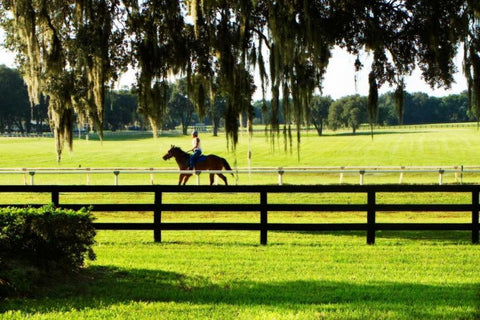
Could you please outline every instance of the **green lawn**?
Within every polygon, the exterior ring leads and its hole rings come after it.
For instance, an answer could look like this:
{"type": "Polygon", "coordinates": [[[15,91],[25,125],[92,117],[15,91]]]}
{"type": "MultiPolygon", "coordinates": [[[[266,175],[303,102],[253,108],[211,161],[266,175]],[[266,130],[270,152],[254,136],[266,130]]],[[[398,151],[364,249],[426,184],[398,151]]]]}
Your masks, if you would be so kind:
{"type": "MultiPolygon", "coordinates": [[[[269,232],[267,246],[259,246],[259,232],[215,231],[162,231],[162,243],[154,243],[152,231],[98,231],[95,248],[97,260],[88,262],[86,272],[72,280],[59,283],[55,279],[49,280],[57,285],[32,298],[0,300],[0,319],[303,319],[480,319],[480,257],[478,246],[470,244],[470,232],[377,232],[375,246],[367,246],[364,232],[311,233],[307,232],[269,232]]],[[[369,135],[329,134],[319,138],[312,133],[302,136],[300,161],[295,153],[284,152],[282,137],[273,147],[262,134],[255,134],[252,143],[252,166],[295,166],[478,165],[480,133],[474,128],[426,128],[417,130],[397,129],[378,132],[373,138],[369,135]]],[[[173,167],[173,161],[165,162],[160,158],[172,143],[188,150],[190,137],[161,137],[155,141],[149,138],[121,140],[108,139],[101,144],[97,141],[75,140],[73,155],[66,153],[61,164],[56,165],[53,139],[1,138],[0,145],[4,156],[0,161],[0,167],[113,167],[173,167]]],[[[228,151],[224,135],[216,138],[204,133],[201,137],[205,153],[216,153],[228,159],[233,166],[247,166],[247,136],[241,136],[239,145],[235,153],[228,151]]],[[[365,213],[334,214],[293,213],[273,215],[271,222],[350,222],[365,221],[365,213]]],[[[407,221],[412,222],[468,222],[469,213],[442,213],[414,214],[408,213],[379,214],[377,222],[407,221]]],[[[258,214],[206,213],[164,213],[164,221],[258,221],[258,214]]],[[[344,195],[328,195],[311,198],[309,194],[278,195],[278,203],[330,202],[336,198],[354,203],[365,201],[360,195],[343,199],[344,195]]],[[[463,203],[469,201],[468,195],[456,194],[446,197],[428,193],[408,195],[408,202],[463,203]]],[[[133,213],[129,216],[114,214],[98,214],[98,221],[151,221],[152,213],[133,213]]],[[[143,201],[151,194],[133,198],[126,194],[115,198],[103,193],[95,198],[96,202],[143,201]]],[[[237,183],[259,183],[255,179],[275,184],[277,177],[258,178],[239,176],[237,183]]],[[[406,198],[384,193],[377,201],[387,203],[402,201],[406,198]]],[[[405,183],[437,183],[438,175],[431,178],[419,176],[405,183]]],[[[85,183],[84,176],[62,177],[60,182],[85,183]]],[[[305,183],[306,177],[294,176],[285,179],[288,184],[305,183]]],[[[89,195],[73,194],[66,201],[84,199],[89,195]]],[[[23,182],[23,177],[5,178],[5,183],[23,182]]],[[[250,201],[247,196],[230,195],[237,201],[250,201]]],[[[132,177],[119,180],[128,183],[143,183],[132,177]]],[[[169,194],[164,201],[176,201],[178,196],[169,194]]],[[[49,183],[46,177],[38,176],[36,182],[49,183]]],[[[319,183],[330,182],[326,177],[318,176],[319,183]]],[[[103,178],[107,184],[113,183],[113,176],[103,178]]],[[[221,201],[233,201],[227,194],[221,201]]],[[[205,198],[184,201],[209,201],[205,198]]],[[[356,178],[345,183],[359,183],[356,178]]],[[[330,179],[334,183],[339,181],[337,176],[330,179]]]]}
{"type": "Polygon", "coordinates": [[[480,282],[478,246],[470,245],[463,235],[440,237],[436,234],[393,233],[380,235],[375,246],[366,246],[363,234],[349,233],[334,234],[274,233],[268,246],[258,246],[258,232],[170,232],[166,243],[156,244],[151,242],[151,232],[119,232],[103,231],[98,234],[95,250],[99,259],[89,263],[88,271],[76,284],[66,283],[34,299],[9,300],[1,305],[2,319],[288,319],[478,319],[480,282]]]}

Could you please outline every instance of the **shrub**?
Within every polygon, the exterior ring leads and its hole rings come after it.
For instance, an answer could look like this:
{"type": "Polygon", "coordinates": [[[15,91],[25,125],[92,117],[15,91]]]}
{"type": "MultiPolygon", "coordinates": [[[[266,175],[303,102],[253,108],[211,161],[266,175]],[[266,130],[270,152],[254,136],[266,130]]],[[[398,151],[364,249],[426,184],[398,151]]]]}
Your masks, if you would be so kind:
{"type": "Polygon", "coordinates": [[[78,211],[66,210],[49,205],[41,208],[19,208],[11,207],[0,209],[0,296],[12,291],[23,292],[46,276],[51,277],[56,275],[77,272],[84,264],[85,256],[93,260],[95,256],[92,247],[96,233],[92,223],[93,217],[88,209],[84,208],[78,211]]]}

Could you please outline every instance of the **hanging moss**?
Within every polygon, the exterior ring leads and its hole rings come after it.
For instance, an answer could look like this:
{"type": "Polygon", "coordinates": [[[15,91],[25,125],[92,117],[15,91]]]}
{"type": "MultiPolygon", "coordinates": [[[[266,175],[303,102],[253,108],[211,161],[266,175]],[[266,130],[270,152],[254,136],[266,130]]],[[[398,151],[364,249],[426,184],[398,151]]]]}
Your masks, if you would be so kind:
{"type": "Polygon", "coordinates": [[[367,103],[369,118],[370,125],[373,131],[373,124],[375,123],[377,114],[378,106],[378,87],[375,74],[372,70],[369,74],[369,88],[368,103],[367,103]]]}
{"type": "Polygon", "coordinates": [[[89,122],[93,123],[102,136],[103,106],[106,83],[111,76],[110,61],[113,57],[109,54],[113,15],[106,0],[80,0],[68,2],[33,1],[20,0],[8,2],[9,8],[12,12],[14,27],[17,32],[18,48],[24,59],[22,69],[27,86],[32,106],[38,104],[40,95],[49,96],[49,112],[51,127],[55,134],[57,158],[60,161],[65,141],[72,149],[73,112],[79,114],[80,118],[87,117],[89,122]],[[87,82],[75,81],[75,78],[82,79],[85,75],[87,82]],[[79,85],[86,85],[82,89],[79,85]]]}
{"type": "Polygon", "coordinates": [[[396,114],[400,124],[404,123],[403,122],[403,111],[405,95],[405,91],[404,89],[405,87],[403,77],[399,82],[394,92],[394,98],[396,114]]]}

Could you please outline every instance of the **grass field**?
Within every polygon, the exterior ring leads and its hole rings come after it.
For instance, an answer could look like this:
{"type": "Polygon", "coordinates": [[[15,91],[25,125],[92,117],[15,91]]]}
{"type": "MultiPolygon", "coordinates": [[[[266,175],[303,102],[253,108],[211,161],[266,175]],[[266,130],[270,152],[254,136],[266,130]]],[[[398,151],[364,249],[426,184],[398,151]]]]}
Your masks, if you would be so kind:
{"type": "MultiPolygon", "coordinates": [[[[211,134],[201,134],[203,150],[206,154],[213,153],[226,158],[233,167],[268,167],[337,166],[472,166],[477,165],[480,158],[480,148],[476,147],[480,139],[480,132],[475,128],[436,128],[426,126],[415,130],[403,129],[377,130],[372,138],[369,131],[360,132],[353,136],[347,132],[334,134],[330,132],[319,138],[313,131],[303,134],[299,154],[294,141],[292,150],[285,151],[283,137],[271,139],[260,133],[256,133],[250,142],[247,134],[240,135],[240,141],[235,151],[228,150],[224,134],[214,138],[211,134]],[[249,144],[251,148],[252,158],[250,164],[247,159],[249,144]]],[[[173,143],[186,150],[190,148],[190,136],[163,136],[155,140],[151,138],[137,138],[133,136],[118,138],[107,136],[103,143],[95,140],[75,139],[73,153],[65,150],[61,164],[56,163],[54,144],[52,138],[0,138],[0,150],[3,155],[0,159],[0,168],[91,168],[106,167],[177,168],[173,160],[165,161],[161,158],[173,143]]],[[[339,175],[289,175],[285,174],[284,183],[296,184],[301,183],[309,183],[322,184],[339,182],[339,175]]],[[[234,179],[230,178],[230,183],[245,184],[277,184],[277,174],[271,174],[240,174],[234,179]]],[[[86,184],[85,175],[61,175],[51,176],[36,174],[35,184],[65,183],[86,184]]],[[[433,173],[429,175],[405,174],[403,183],[438,183],[438,173],[433,173]]],[[[365,183],[397,183],[399,179],[398,174],[378,175],[365,177],[365,183]]],[[[122,175],[118,178],[121,183],[145,184],[150,182],[149,174],[132,176],[122,175]]],[[[10,175],[0,174],[0,184],[24,184],[24,174],[10,175]]],[[[114,178],[113,174],[91,175],[90,184],[113,184],[114,178]]],[[[178,181],[176,175],[155,175],[154,182],[160,184],[174,184],[178,181]]],[[[464,174],[464,183],[477,183],[480,179],[480,174],[464,174]]],[[[344,183],[358,184],[359,179],[358,174],[345,175],[344,183]]],[[[453,174],[445,174],[444,183],[455,183],[453,174]]],[[[206,184],[208,179],[204,177],[201,182],[206,184]]],[[[190,183],[196,183],[191,178],[190,183]]]]}
{"type": "MultiPolygon", "coordinates": [[[[188,232],[172,231],[162,233],[162,243],[153,243],[152,231],[99,231],[94,249],[98,260],[88,262],[86,272],[73,280],[60,283],[34,297],[0,301],[0,319],[284,319],[480,319],[480,282],[478,246],[470,244],[470,232],[377,232],[375,246],[366,246],[364,232],[309,233],[305,232],[270,232],[268,246],[259,246],[259,232],[188,232]]],[[[379,131],[373,138],[367,134],[352,136],[347,134],[327,135],[321,138],[309,133],[302,138],[300,161],[295,153],[283,152],[283,140],[276,141],[276,148],[261,134],[255,136],[251,144],[253,153],[252,166],[296,166],[477,165],[480,158],[480,133],[475,129],[455,129],[423,128],[418,131],[403,129],[379,131]]],[[[4,155],[0,161],[0,167],[105,167],[163,167],[175,165],[160,158],[172,143],[188,150],[190,137],[161,137],[156,141],[148,139],[107,140],[103,142],[76,140],[73,154],[66,153],[61,164],[56,164],[53,140],[47,139],[1,138],[0,147],[4,155]]],[[[212,137],[204,133],[201,137],[205,152],[222,155],[235,166],[247,166],[247,136],[242,136],[236,153],[228,152],[224,136],[212,137]]],[[[376,220],[388,222],[402,220],[417,222],[433,221],[456,222],[468,220],[468,214],[439,213],[423,214],[402,213],[393,215],[383,214],[376,220]]],[[[249,221],[254,215],[244,215],[165,213],[166,221],[249,221]]],[[[364,219],[364,214],[342,215],[327,213],[323,215],[293,213],[275,217],[280,221],[291,218],[298,222],[323,221],[344,222],[364,219]]],[[[463,203],[466,195],[442,197],[427,194],[410,196],[410,202],[463,203]]],[[[151,221],[151,214],[124,216],[100,214],[99,221],[116,221],[128,219],[151,221]]],[[[84,177],[60,177],[56,182],[84,183],[84,177]]],[[[306,195],[296,195],[295,199],[279,198],[278,202],[313,201],[306,195]]],[[[406,183],[438,182],[437,175],[419,178],[406,183]]],[[[287,183],[305,183],[305,177],[294,176],[287,183]]],[[[23,179],[18,177],[0,177],[10,184],[23,179]]],[[[118,201],[105,194],[94,201],[118,201]]],[[[254,183],[247,177],[239,177],[237,184],[254,183]]],[[[263,178],[264,183],[276,183],[276,177],[263,178]]],[[[335,194],[315,201],[334,201],[335,194]]],[[[46,177],[36,177],[38,183],[49,183],[46,177]]],[[[141,183],[133,177],[122,181],[129,183],[141,183]]],[[[111,184],[113,177],[105,177],[106,183],[111,184]]],[[[362,201],[352,197],[351,202],[362,201]]]]}

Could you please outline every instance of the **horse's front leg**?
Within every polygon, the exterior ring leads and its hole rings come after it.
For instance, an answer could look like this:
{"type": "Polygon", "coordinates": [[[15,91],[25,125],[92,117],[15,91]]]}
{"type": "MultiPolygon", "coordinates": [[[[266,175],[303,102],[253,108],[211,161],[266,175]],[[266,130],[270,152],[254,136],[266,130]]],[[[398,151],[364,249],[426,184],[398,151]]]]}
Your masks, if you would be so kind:
{"type": "Polygon", "coordinates": [[[182,174],[179,175],[178,185],[181,185],[183,180],[184,175],[182,174]]]}
{"type": "Polygon", "coordinates": [[[213,185],[214,181],[214,174],[210,174],[210,185],[213,185]]]}
{"type": "Polygon", "coordinates": [[[191,175],[192,174],[185,174],[184,177],[184,181],[183,185],[185,185],[189,179],[191,175]]]}

